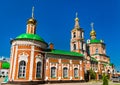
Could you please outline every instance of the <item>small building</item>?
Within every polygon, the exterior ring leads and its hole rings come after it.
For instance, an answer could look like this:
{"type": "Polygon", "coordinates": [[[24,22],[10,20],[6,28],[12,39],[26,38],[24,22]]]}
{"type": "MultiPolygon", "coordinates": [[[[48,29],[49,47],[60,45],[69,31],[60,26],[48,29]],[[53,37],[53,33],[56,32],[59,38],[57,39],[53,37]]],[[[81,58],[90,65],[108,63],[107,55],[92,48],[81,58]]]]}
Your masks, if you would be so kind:
{"type": "Polygon", "coordinates": [[[3,57],[3,55],[0,59],[0,77],[3,77],[8,76],[8,73],[10,66],[9,58],[3,57]]]}

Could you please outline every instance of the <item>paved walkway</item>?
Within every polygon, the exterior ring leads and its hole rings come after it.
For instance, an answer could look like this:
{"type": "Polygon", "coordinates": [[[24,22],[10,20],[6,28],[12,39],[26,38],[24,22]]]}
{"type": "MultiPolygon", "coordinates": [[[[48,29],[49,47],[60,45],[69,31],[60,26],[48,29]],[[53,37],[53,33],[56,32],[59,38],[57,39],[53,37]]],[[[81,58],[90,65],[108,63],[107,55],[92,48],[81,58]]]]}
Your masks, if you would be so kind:
{"type": "MultiPolygon", "coordinates": [[[[56,83],[52,84],[38,84],[41,85],[102,85],[102,81],[91,81],[89,82],[84,82],[80,83],[82,82],[72,83],[60,83],[54,84],[56,83]]],[[[109,85],[120,85],[120,83],[117,83],[109,81],[109,85]]],[[[3,80],[3,78],[0,78],[0,84],[1,85],[1,84],[1,83],[3,80]]],[[[3,84],[2,85],[13,85],[11,84],[3,84]]],[[[14,85],[20,85],[22,84],[12,84],[14,85]]]]}

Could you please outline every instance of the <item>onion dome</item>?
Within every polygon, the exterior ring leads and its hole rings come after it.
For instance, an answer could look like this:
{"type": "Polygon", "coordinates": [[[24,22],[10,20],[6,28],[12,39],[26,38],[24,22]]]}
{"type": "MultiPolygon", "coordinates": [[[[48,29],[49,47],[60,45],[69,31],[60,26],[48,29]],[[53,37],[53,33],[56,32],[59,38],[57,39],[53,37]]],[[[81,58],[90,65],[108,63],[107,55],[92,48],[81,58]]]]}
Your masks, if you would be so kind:
{"type": "Polygon", "coordinates": [[[93,30],[90,32],[90,36],[96,36],[96,34],[95,30],[93,30]]]}
{"type": "Polygon", "coordinates": [[[79,21],[79,18],[77,17],[76,16],[75,21],[79,21]]]}
{"type": "Polygon", "coordinates": [[[92,21],[91,25],[92,31],[90,32],[90,36],[96,36],[96,33],[94,29],[94,23],[92,21]]]}
{"type": "Polygon", "coordinates": [[[31,19],[28,19],[27,24],[32,24],[36,25],[37,21],[33,18],[29,18],[31,19]]]}

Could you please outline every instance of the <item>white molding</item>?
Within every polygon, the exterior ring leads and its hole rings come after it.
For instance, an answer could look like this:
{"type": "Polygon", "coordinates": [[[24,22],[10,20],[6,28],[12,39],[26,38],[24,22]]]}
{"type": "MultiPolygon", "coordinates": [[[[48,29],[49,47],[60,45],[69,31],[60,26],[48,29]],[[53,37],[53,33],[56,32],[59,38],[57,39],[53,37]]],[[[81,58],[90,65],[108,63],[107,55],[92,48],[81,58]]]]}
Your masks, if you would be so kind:
{"type": "Polygon", "coordinates": [[[15,75],[16,63],[17,58],[18,46],[16,44],[15,48],[16,46],[15,53],[14,62],[13,71],[12,80],[14,80],[15,75]]]}
{"type": "Polygon", "coordinates": [[[23,60],[27,63],[28,61],[28,54],[23,52],[23,53],[19,55],[18,63],[19,62],[23,60]]]}
{"type": "Polygon", "coordinates": [[[70,80],[72,80],[72,76],[70,76],[70,80]]]}
{"type": "Polygon", "coordinates": [[[12,65],[13,61],[13,57],[14,51],[14,46],[11,46],[12,50],[11,48],[12,52],[11,50],[11,56],[10,61],[11,59],[10,64],[10,73],[9,80],[11,78],[12,74],[11,73],[13,68],[12,67],[13,63],[12,65]]]}
{"type": "Polygon", "coordinates": [[[80,79],[81,80],[84,78],[81,76],[80,79]]]}
{"type": "Polygon", "coordinates": [[[61,77],[58,77],[58,80],[61,80],[61,77]]]}
{"type": "Polygon", "coordinates": [[[39,62],[43,63],[42,62],[42,59],[43,61],[42,56],[43,55],[39,54],[36,56],[36,63],[39,62]]]}
{"type": "Polygon", "coordinates": [[[47,48],[47,45],[45,43],[37,41],[31,40],[15,40],[17,41],[13,41],[12,44],[13,45],[28,45],[26,46],[30,45],[34,45],[42,48],[47,48]]]}
{"type": "Polygon", "coordinates": [[[46,75],[45,80],[48,80],[48,76],[47,77],[46,75]]]}
{"type": "Polygon", "coordinates": [[[34,46],[31,47],[31,51],[30,62],[30,68],[29,79],[31,82],[32,78],[33,71],[33,67],[34,61],[33,63],[34,59],[34,46]]]}

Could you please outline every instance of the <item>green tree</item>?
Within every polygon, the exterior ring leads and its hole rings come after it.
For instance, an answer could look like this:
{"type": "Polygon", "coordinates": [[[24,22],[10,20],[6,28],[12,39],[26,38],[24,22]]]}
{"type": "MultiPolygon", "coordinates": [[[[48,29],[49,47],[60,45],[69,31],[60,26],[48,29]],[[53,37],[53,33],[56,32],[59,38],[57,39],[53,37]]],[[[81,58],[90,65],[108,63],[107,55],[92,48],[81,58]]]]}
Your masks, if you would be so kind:
{"type": "Polygon", "coordinates": [[[104,73],[102,77],[103,83],[103,85],[108,85],[108,76],[105,74],[104,73]]]}

